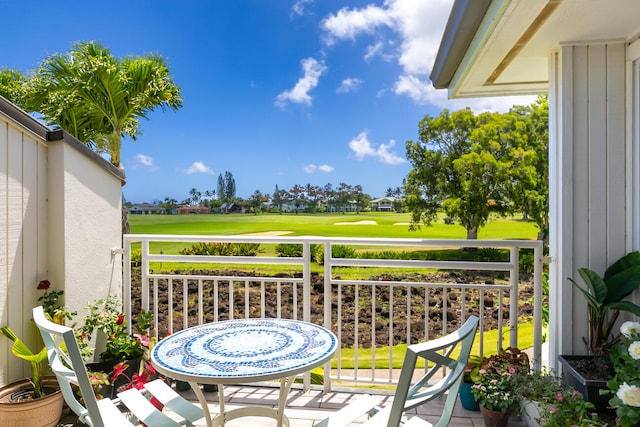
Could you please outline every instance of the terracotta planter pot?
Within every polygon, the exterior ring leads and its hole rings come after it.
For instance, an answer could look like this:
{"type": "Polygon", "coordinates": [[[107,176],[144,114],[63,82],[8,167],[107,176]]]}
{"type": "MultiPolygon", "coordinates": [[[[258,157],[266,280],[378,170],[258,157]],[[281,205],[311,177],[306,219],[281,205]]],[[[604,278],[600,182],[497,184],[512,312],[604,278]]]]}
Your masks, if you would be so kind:
{"type": "Polygon", "coordinates": [[[43,385],[45,389],[55,389],[56,391],[37,399],[16,401],[21,396],[33,389],[31,383],[25,379],[12,383],[0,388],[0,419],[3,427],[22,427],[26,426],[35,427],[52,427],[56,426],[61,417],[64,399],[62,393],[59,389],[57,380],[53,377],[43,379],[43,385]]]}
{"type": "Polygon", "coordinates": [[[480,410],[483,416],[485,427],[507,427],[510,415],[510,411],[503,413],[499,411],[492,411],[480,406],[480,410]]]}

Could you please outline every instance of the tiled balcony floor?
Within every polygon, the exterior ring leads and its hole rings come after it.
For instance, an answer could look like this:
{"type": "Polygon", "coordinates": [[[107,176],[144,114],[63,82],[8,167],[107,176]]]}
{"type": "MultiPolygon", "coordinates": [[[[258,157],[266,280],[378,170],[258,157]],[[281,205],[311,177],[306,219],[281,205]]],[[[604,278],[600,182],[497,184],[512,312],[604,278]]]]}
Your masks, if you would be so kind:
{"type": "MultiPolygon", "coordinates": [[[[300,389],[292,389],[289,394],[289,398],[285,412],[290,421],[290,427],[312,427],[319,421],[325,418],[333,412],[358,398],[360,394],[349,391],[333,391],[325,393],[318,389],[312,389],[306,392],[300,389]]],[[[244,386],[227,386],[225,390],[225,405],[227,410],[245,406],[266,406],[277,407],[278,388],[274,387],[244,386]]],[[[482,427],[484,424],[480,413],[466,410],[460,406],[459,401],[450,424],[451,427],[482,427]]],[[[439,399],[416,409],[413,413],[433,423],[439,418],[445,399],[439,399]]],[[[226,427],[275,427],[275,420],[258,417],[245,417],[227,422],[226,427]]],[[[212,416],[218,412],[218,393],[204,393],[207,398],[212,416]]],[[[66,416],[58,427],[83,426],[74,422],[75,418],[71,416],[66,416]]],[[[509,426],[527,426],[524,422],[517,416],[512,416],[509,426]]],[[[377,395],[384,406],[391,403],[393,395],[377,395]]],[[[182,393],[187,399],[198,402],[191,390],[182,393]]],[[[204,419],[195,425],[199,426],[206,426],[204,419]]],[[[364,422],[366,416],[356,422],[364,422]]]]}

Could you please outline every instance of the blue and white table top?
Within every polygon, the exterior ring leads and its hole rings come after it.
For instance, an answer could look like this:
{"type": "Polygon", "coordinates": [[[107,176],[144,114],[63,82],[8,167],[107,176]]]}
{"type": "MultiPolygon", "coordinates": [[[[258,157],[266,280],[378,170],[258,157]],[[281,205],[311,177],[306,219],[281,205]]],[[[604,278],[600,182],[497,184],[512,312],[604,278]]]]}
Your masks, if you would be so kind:
{"type": "Polygon", "coordinates": [[[227,384],[270,380],[292,376],[310,370],[327,362],[333,355],[337,347],[337,340],[334,334],[322,327],[310,323],[287,319],[261,319],[256,318],[224,321],[206,324],[182,330],[163,339],[152,349],[152,363],[160,373],[179,380],[203,383],[227,384]]]}

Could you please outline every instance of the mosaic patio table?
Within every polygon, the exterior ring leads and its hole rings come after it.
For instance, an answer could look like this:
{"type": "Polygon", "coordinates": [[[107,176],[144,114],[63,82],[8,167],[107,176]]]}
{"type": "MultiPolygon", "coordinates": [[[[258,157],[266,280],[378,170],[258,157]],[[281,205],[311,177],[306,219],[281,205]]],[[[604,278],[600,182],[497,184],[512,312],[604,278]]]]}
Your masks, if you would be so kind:
{"type": "Polygon", "coordinates": [[[288,393],[297,375],[308,371],[329,361],[337,349],[337,340],[334,334],[324,328],[307,322],[285,319],[261,319],[255,318],[223,321],[196,326],[177,332],[163,339],[153,348],[151,360],[154,367],[161,374],[190,384],[204,410],[208,427],[223,426],[227,421],[246,416],[262,416],[275,419],[278,426],[289,426],[289,420],[284,414],[288,393]],[[224,411],[224,385],[249,383],[281,379],[277,410],[264,407],[245,407],[224,411]],[[213,420],[205,398],[198,384],[218,384],[220,412],[213,420]]]}

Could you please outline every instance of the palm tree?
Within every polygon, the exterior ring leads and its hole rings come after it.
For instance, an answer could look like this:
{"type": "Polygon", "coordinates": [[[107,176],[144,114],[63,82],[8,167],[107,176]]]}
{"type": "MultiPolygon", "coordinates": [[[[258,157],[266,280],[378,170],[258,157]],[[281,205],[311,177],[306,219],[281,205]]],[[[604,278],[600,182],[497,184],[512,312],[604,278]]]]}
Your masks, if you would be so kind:
{"type": "Polygon", "coordinates": [[[120,166],[120,150],[122,137],[129,137],[134,140],[139,134],[139,120],[157,108],[178,110],[182,105],[180,89],[173,81],[163,57],[152,53],[141,57],[114,58],[108,49],[94,41],[75,43],[69,54],[54,54],[46,59],[28,83],[23,107],[29,111],[41,113],[48,124],[63,128],[82,141],[91,145],[100,152],[109,153],[113,165],[120,166]]]}

